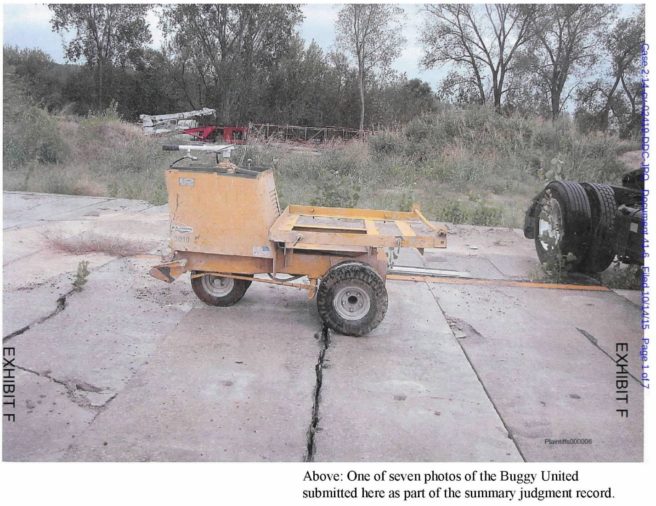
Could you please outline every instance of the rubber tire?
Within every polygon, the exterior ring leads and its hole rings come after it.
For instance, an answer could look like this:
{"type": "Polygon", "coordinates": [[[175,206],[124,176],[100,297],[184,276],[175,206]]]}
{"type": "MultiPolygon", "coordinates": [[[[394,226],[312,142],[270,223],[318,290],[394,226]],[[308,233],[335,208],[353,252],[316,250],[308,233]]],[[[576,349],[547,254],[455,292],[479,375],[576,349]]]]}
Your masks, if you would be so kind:
{"type": "MultiPolygon", "coordinates": [[[[199,299],[205,303],[212,306],[225,307],[232,306],[242,299],[252,282],[238,279],[234,279],[233,289],[227,294],[221,297],[215,296],[206,291],[206,290],[202,283],[202,277],[194,277],[195,275],[204,273],[197,271],[192,271],[191,285],[194,292],[199,299]]],[[[209,274],[205,274],[206,276],[210,276],[209,274]]]]}
{"type": "MultiPolygon", "coordinates": [[[[574,256],[574,260],[566,261],[565,268],[570,271],[579,271],[588,252],[591,233],[591,209],[588,197],[582,186],[578,182],[558,181],[552,181],[545,188],[543,195],[547,190],[551,190],[551,196],[557,201],[561,208],[563,224],[563,231],[560,243],[560,250],[563,258],[567,257],[570,253],[574,256]]],[[[535,220],[535,246],[540,262],[544,263],[552,261],[553,252],[544,248],[540,239],[539,222],[541,212],[537,212],[535,220]]]]}
{"type": "Polygon", "coordinates": [[[388,296],[384,281],[378,273],[370,266],[361,262],[347,261],[331,267],[321,281],[317,293],[317,304],[319,315],[329,328],[342,334],[359,337],[369,333],[379,325],[384,318],[388,305],[388,296]],[[357,286],[368,294],[370,301],[370,307],[367,313],[361,318],[357,320],[346,320],[339,315],[333,305],[333,299],[337,292],[345,286],[357,286]]]}
{"type": "Polygon", "coordinates": [[[589,273],[599,273],[605,271],[612,263],[616,255],[615,246],[615,217],[617,209],[617,205],[612,187],[604,184],[588,183],[582,183],[590,201],[592,218],[592,230],[589,251],[582,264],[582,271],[589,273]]]}

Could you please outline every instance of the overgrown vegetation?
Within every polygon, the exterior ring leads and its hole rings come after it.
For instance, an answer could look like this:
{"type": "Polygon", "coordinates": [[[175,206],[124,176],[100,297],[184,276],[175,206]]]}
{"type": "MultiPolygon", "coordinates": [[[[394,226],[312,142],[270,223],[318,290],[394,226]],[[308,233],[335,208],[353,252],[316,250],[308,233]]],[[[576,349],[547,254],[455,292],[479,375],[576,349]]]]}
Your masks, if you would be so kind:
{"type": "Polygon", "coordinates": [[[256,164],[276,164],[280,196],[284,204],[291,202],[329,206],[352,205],[377,208],[408,209],[416,201],[430,218],[441,221],[491,226],[521,226],[526,205],[547,180],[556,178],[616,183],[627,168],[617,156],[638,146],[612,136],[579,133],[574,123],[565,118],[553,122],[519,116],[499,116],[491,108],[476,106],[463,107],[444,106],[438,112],[418,117],[403,128],[381,132],[362,143],[357,142],[322,150],[317,154],[285,151],[281,148],[257,145],[240,148],[236,158],[253,159],[256,164]]]}
{"type": "MultiPolygon", "coordinates": [[[[615,183],[627,168],[618,158],[623,152],[639,148],[630,141],[620,139],[615,135],[581,131],[575,122],[566,115],[554,121],[515,113],[498,114],[492,106],[439,104],[430,112],[413,111],[413,117],[403,125],[380,131],[366,140],[302,149],[282,145],[250,144],[239,148],[233,155],[236,163],[275,166],[282,205],[294,203],[333,206],[408,209],[416,202],[431,219],[453,223],[466,223],[489,226],[521,226],[526,204],[548,179],[561,179],[615,183]]],[[[45,56],[28,52],[21,54],[5,50],[4,101],[4,189],[133,198],[160,204],[167,202],[163,171],[178,155],[161,151],[162,138],[146,137],[138,126],[123,120],[116,102],[100,112],[90,112],[82,116],[48,110],[42,107],[32,92],[35,82],[31,79],[45,56]],[[16,69],[21,65],[28,68],[20,76],[16,69]]]]}
{"type": "MultiPolygon", "coordinates": [[[[514,115],[501,116],[489,107],[444,105],[436,112],[418,116],[402,128],[385,130],[367,140],[299,150],[282,145],[252,144],[240,147],[232,156],[236,163],[275,166],[281,202],[344,207],[356,206],[406,210],[416,202],[432,220],[467,224],[520,227],[527,203],[547,180],[556,178],[616,183],[627,168],[617,157],[638,147],[614,136],[579,132],[571,120],[562,118],[554,122],[514,115]]],[[[167,202],[163,171],[176,156],[161,152],[162,139],[146,137],[138,127],[121,120],[114,106],[103,112],[82,117],[50,115],[18,93],[9,95],[5,89],[5,189],[74,194],[101,195],[147,200],[158,205],[167,202]],[[26,139],[27,121],[35,121],[32,130],[44,134],[35,145],[26,139]],[[18,114],[20,110],[32,111],[30,116],[18,114]]]]}
{"type": "Polygon", "coordinates": [[[4,110],[3,155],[5,189],[51,193],[121,197],[146,200],[158,204],[166,203],[166,193],[162,171],[171,158],[161,151],[161,140],[145,137],[138,126],[123,121],[118,115],[115,104],[100,113],[90,113],[83,117],[68,115],[51,115],[24,92],[25,83],[14,74],[5,70],[3,106],[4,110]]]}

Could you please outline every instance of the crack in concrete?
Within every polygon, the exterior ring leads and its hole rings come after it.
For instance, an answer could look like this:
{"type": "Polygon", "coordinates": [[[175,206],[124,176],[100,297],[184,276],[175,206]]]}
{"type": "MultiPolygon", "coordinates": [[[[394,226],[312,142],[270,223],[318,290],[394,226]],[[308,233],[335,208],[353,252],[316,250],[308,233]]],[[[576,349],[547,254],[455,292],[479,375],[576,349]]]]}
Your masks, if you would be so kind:
{"type": "Polygon", "coordinates": [[[15,337],[24,333],[28,330],[35,325],[41,324],[63,311],[66,307],[67,302],[67,298],[78,290],[75,288],[73,288],[67,292],[59,297],[56,302],[56,308],[52,312],[21,328],[3,337],[3,342],[7,341],[15,337]]]}
{"type": "MultiPolygon", "coordinates": [[[[456,337],[452,330],[454,337],[470,366],[483,390],[486,396],[490,402],[498,417],[507,433],[508,438],[512,441],[523,462],[527,462],[527,461],[512,430],[503,417],[500,410],[496,404],[487,388],[475,366],[463,345],[462,340],[456,337]]],[[[454,318],[446,314],[441,306],[437,297],[427,282],[426,284],[436,303],[439,309],[442,313],[447,321],[457,321],[463,323],[470,329],[474,330],[478,336],[484,337],[479,333],[470,325],[466,321],[454,318]]]]}
{"type": "Polygon", "coordinates": [[[323,372],[325,355],[330,345],[330,337],[327,325],[323,325],[322,331],[320,337],[320,349],[317,362],[315,366],[316,381],[314,391],[314,395],[311,418],[307,433],[307,450],[303,460],[306,462],[313,462],[316,449],[315,444],[315,434],[318,430],[319,416],[319,408],[321,396],[321,389],[323,381],[323,372]]]}
{"type": "Polygon", "coordinates": [[[84,393],[101,393],[107,390],[107,388],[98,387],[82,380],[70,379],[60,379],[52,376],[49,371],[41,372],[22,366],[16,364],[16,368],[25,372],[44,378],[61,385],[66,389],[66,394],[69,400],[80,407],[94,411],[95,415],[92,421],[103,411],[106,409],[109,404],[118,394],[115,393],[103,403],[99,405],[92,403],[84,393]]]}
{"type": "MultiPolygon", "coordinates": [[[[576,327],[577,331],[580,333],[594,346],[611,360],[615,363],[615,358],[613,357],[600,346],[598,342],[598,339],[588,332],[586,330],[576,327]]],[[[644,384],[635,376],[631,373],[627,371],[627,374],[633,379],[640,385],[644,387],[644,384]]]]}

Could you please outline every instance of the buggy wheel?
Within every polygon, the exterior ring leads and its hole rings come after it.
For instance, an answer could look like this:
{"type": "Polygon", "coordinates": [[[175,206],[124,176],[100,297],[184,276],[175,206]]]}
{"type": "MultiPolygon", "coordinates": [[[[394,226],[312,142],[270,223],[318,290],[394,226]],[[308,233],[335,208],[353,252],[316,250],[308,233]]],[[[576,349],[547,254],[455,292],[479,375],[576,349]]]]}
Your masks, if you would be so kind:
{"type": "Polygon", "coordinates": [[[322,279],[317,294],[317,305],[320,316],[326,325],[332,329],[343,334],[354,336],[361,336],[368,333],[379,325],[383,319],[387,310],[388,298],[384,281],[374,269],[363,263],[350,261],[333,266],[322,279]]]}
{"type": "Polygon", "coordinates": [[[237,303],[244,295],[251,282],[249,281],[225,277],[216,276],[211,274],[206,274],[196,271],[192,271],[191,285],[194,292],[199,299],[209,305],[226,307],[237,303]],[[201,276],[193,277],[201,273],[201,276]]]}
{"type": "Polygon", "coordinates": [[[540,262],[549,264],[553,266],[560,266],[565,270],[575,271],[580,268],[589,249],[591,226],[591,212],[589,200],[583,188],[579,183],[559,181],[553,181],[547,185],[538,203],[540,207],[535,219],[535,246],[540,262]]]}

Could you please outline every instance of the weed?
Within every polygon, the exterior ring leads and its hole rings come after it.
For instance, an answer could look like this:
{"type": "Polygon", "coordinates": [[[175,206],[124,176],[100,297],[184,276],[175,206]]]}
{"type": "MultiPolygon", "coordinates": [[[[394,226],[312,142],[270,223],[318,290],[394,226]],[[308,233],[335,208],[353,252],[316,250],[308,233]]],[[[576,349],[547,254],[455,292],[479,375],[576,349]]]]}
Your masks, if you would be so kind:
{"type": "Polygon", "coordinates": [[[86,283],[87,283],[90,272],[88,269],[89,262],[85,260],[79,262],[73,285],[75,291],[81,291],[86,283]]]}
{"type": "Polygon", "coordinates": [[[466,223],[468,220],[469,214],[465,207],[461,202],[456,200],[449,202],[442,208],[441,213],[438,213],[436,220],[456,224],[466,223]]]}
{"type": "Polygon", "coordinates": [[[407,190],[402,193],[400,202],[398,207],[400,211],[404,211],[407,212],[411,211],[415,202],[414,196],[412,191],[407,190]]]}
{"type": "Polygon", "coordinates": [[[310,201],[310,205],[332,207],[356,207],[359,197],[360,187],[357,185],[343,183],[348,176],[342,176],[337,172],[335,172],[335,177],[324,180],[324,183],[317,187],[317,195],[310,201]]]}
{"type": "Polygon", "coordinates": [[[641,265],[626,265],[619,262],[614,262],[606,271],[602,272],[599,276],[600,281],[607,287],[615,289],[621,289],[640,290],[643,285],[643,279],[644,273],[641,265]]]}
{"type": "Polygon", "coordinates": [[[67,236],[57,233],[46,234],[46,239],[53,248],[60,251],[76,255],[80,255],[90,253],[103,253],[111,256],[122,257],[126,257],[144,253],[152,249],[156,245],[137,240],[114,236],[107,236],[99,235],[91,232],[73,236],[67,236]]]}
{"type": "Polygon", "coordinates": [[[475,209],[469,221],[472,225],[495,226],[502,224],[503,209],[495,206],[490,206],[483,204],[479,204],[475,209]]]}

